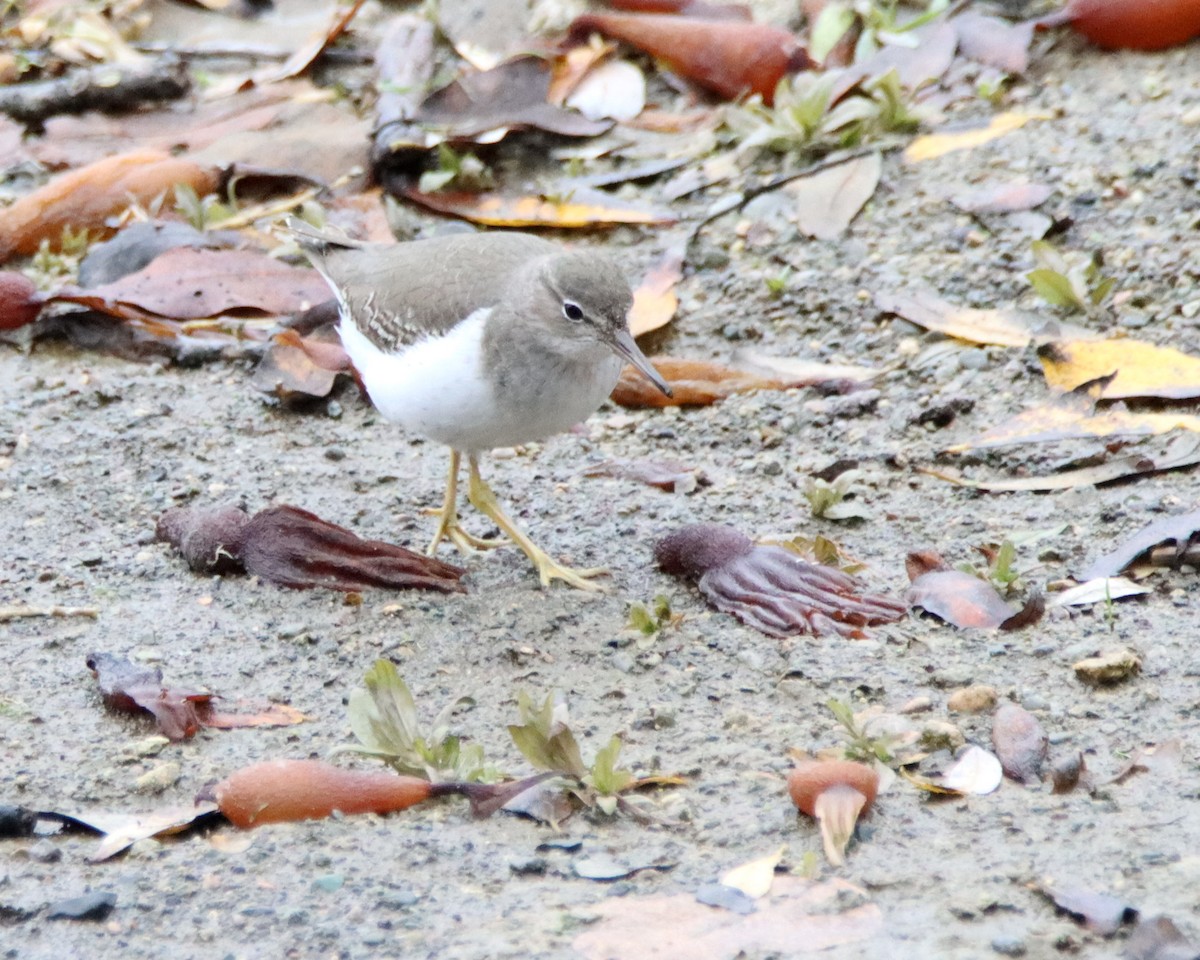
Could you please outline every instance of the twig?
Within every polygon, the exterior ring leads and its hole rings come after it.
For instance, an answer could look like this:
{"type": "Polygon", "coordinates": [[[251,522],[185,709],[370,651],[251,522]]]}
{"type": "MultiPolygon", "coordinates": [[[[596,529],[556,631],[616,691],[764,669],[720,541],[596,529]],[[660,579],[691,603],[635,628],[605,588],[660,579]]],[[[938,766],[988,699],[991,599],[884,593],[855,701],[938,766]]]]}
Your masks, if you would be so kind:
{"type": "Polygon", "coordinates": [[[71,617],[80,616],[94,619],[98,617],[100,612],[98,608],[88,607],[65,607],[61,606],[41,607],[35,607],[20,605],[0,606],[0,623],[25,618],[48,617],[71,617]]]}
{"type": "Polygon", "coordinates": [[[765,183],[748,189],[740,194],[730,198],[716,210],[698,222],[691,231],[687,243],[689,247],[698,237],[703,228],[713,221],[729,213],[740,209],[753,199],[802,178],[810,177],[850,161],[876,153],[886,153],[898,150],[910,141],[898,139],[894,141],[882,141],[848,151],[839,151],[801,169],[781,175],[765,183]]]}
{"type": "Polygon", "coordinates": [[[0,88],[0,114],[5,114],[27,125],[37,125],[51,116],[82,113],[91,110],[110,112],[130,111],[144,103],[178,99],[186,95],[190,88],[190,79],[185,65],[176,57],[167,55],[147,67],[136,68],[105,66],[75,71],[55,79],[15,84],[0,88]]]}

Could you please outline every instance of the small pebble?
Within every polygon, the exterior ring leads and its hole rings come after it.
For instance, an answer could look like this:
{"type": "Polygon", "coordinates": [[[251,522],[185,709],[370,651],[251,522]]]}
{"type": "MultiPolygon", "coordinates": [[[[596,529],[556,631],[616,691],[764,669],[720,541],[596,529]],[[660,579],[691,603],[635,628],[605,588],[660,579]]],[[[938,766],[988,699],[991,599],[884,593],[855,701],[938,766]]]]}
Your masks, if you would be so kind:
{"type": "Polygon", "coordinates": [[[24,853],[30,860],[41,863],[54,863],[62,860],[62,850],[48,840],[44,839],[32,844],[24,853]]]}
{"type": "Polygon", "coordinates": [[[997,692],[994,687],[984,684],[976,684],[953,691],[947,701],[947,706],[950,712],[967,713],[979,713],[992,710],[995,706],[997,701],[997,692]]]}
{"type": "Polygon", "coordinates": [[[1000,936],[992,939],[991,946],[993,951],[1004,956],[1015,957],[1025,956],[1027,948],[1023,940],[1018,937],[1000,936]]]}

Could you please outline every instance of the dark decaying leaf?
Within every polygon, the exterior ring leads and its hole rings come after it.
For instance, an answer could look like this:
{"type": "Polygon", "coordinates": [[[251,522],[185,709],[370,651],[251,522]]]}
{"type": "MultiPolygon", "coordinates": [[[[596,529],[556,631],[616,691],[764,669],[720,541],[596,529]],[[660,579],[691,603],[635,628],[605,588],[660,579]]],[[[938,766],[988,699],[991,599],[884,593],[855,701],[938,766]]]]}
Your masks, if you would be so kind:
{"type": "Polygon", "coordinates": [[[135,664],[128,659],[105,653],[93,653],[88,656],[87,665],[96,677],[104,703],[112,710],[131,713],[148,712],[154,716],[164,735],[173,740],[180,740],[193,736],[201,726],[197,705],[212,700],[211,692],[164,687],[161,669],[135,664]]]}
{"type": "Polygon", "coordinates": [[[1012,779],[1025,783],[1040,781],[1042,768],[1046,758],[1048,747],[1048,737],[1038,720],[1028,711],[1015,703],[1004,703],[993,714],[992,742],[1005,774],[1012,779]]]}
{"type": "Polygon", "coordinates": [[[774,545],[758,545],[731,527],[717,524],[695,524],[684,527],[659,541],[655,548],[656,561],[666,572],[696,580],[699,590],[714,607],[771,636],[784,637],[805,634],[863,637],[865,627],[897,621],[905,615],[905,605],[890,598],[865,592],[860,581],[843,571],[804,561],[790,550],[774,545]]]}
{"type": "Polygon", "coordinates": [[[618,459],[604,462],[585,469],[584,475],[590,477],[611,477],[631,480],[671,492],[690,492],[698,486],[708,486],[711,482],[702,471],[678,461],[642,459],[618,459]]]}
{"type": "Polygon", "coordinates": [[[1075,752],[1055,762],[1051,768],[1052,794],[1064,794],[1072,792],[1081,782],[1090,787],[1090,779],[1085,761],[1081,753],[1075,752]]]}
{"type": "Polygon", "coordinates": [[[272,704],[253,713],[229,713],[214,711],[214,695],[206,691],[179,689],[164,685],[160,668],[136,664],[127,659],[106,653],[93,653],[88,656],[87,663],[97,680],[104,702],[112,710],[131,713],[149,712],[154,716],[164,736],[174,740],[186,739],[194,735],[201,726],[228,729],[253,726],[282,726],[301,722],[305,719],[298,711],[281,704],[272,704]]]}
{"type": "Polygon", "coordinates": [[[1125,570],[1154,548],[1171,543],[1174,548],[1154,558],[1158,564],[1170,565],[1172,559],[1178,561],[1200,535],[1200,510],[1155,521],[1125,540],[1115,549],[1093,561],[1078,577],[1082,581],[1115,576],[1125,570]]]}
{"type": "Polygon", "coordinates": [[[1054,903],[1057,909],[1067,914],[1093,932],[1105,937],[1113,936],[1123,925],[1137,922],[1139,911],[1116,897],[1079,886],[1050,886],[1042,887],[1040,892],[1054,903]]]}
{"type": "Polygon", "coordinates": [[[1138,773],[1149,773],[1153,778],[1165,779],[1177,776],[1183,767],[1183,741],[1177,737],[1152,745],[1145,745],[1138,748],[1123,769],[1111,778],[1111,783],[1123,784],[1138,773]]]}
{"type": "Polygon", "coordinates": [[[521,56],[489,70],[468,74],[432,94],[420,105],[415,120],[438,128],[451,138],[468,138],[492,131],[516,127],[532,127],[565,136],[590,137],[607,131],[612,125],[611,121],[592,121],[576,111],[555,106],[547,102],[552,72],[550,63],[537,56],[521,56]]]}
{"type": "Polygon", "coordinates": [[[292,267],[266,255],[248,251],[211,250],[180,247],[159,255],[140,271],[94,289],[64,288],[53,299],[80,304],[119,317],[158,316],[177,320],[200,319],[230,313],[275,316],[297,313],[329,298],[329,287],[314,269],[292,267]]]}
{"type": "Polygon", "coordinates": [[[365,539],[295,506],[281,505],[263,510],[249,518],[237,507],[173,508],[165,512],[157,523],[157,537],[180,548],[192,569],[205,572],[223,572],[240,569],[281,586],[300,589],[317,587],[353,593],[370,588],[401,589],[431,589],[445,592],[464,591],[460,581],[466,570],[385,542],[365,539]]]}

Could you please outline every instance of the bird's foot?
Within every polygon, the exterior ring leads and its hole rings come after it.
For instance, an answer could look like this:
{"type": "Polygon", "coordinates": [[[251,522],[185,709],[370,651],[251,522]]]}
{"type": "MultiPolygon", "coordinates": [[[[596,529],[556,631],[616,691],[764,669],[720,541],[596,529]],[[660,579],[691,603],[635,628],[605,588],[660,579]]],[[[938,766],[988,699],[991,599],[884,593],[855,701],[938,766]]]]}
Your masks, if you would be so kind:
{"type": "Polygon", "coordinates": [[[449,540],[466,556],[473,552],[497,548],[509,545],[512,541],[507,538],[480,538],[466,531],[459,523],[456,516],[447,516],[442,509],[431,509],[423,512],[427,515],[435,515],[440,517],[438,527],[426,552],[429,557],[435,555],[437,548],[443,540],[449,540]]]}
{"type": "Polygon", "coordinates": [[[549,587],[553,580],[560,580],[576,589],[594,592],[604,592],[608,589],[606,585],[594,582],[595,578],[609,575],[609,571],[603,568],[573,568],[562,565],[538,549],[536,554],[529,554],[531,560],[537,569],[540,581],[543,587],[549,587]]]}

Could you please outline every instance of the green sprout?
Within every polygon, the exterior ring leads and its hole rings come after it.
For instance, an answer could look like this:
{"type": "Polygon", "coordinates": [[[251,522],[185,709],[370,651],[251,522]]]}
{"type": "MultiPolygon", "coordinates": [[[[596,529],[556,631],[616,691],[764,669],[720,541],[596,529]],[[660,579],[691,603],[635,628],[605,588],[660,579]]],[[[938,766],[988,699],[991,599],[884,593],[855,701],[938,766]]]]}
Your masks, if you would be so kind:
{"type": "Polygon", "coordinates": [[[1072,262],[1047,241],[1036,241],[1031,245],[1036,268],[1025,275],[1036,293],[1052,306],[1071,312],[1094,314],[1111,294],[1116,282],[1115,278],[1101,275],[1102,259],[1096,252],[1082,262],[1072,262]]]}
{"type": "Polygon", "coordinates": [[[423,172],[419,180],[418,187],[421,192],[431,193],[451,187],[459,190],[478,191],[490,188],[496,184],[491,170],[476,155],[469,153],[459,153],[443,142],[437,146],[437,168],[423,172]]]}
{"type": "Polygon", "coordinates": [[[807,481],[803,494],[810,506],[811,513],[815,518],[837,521],[864,519],[869,515],[856,501],[848,499],[855,494],[853,488],[862,475],[861,471],[852,469],[841,473],[831,482],[814,476],[807,481]]]}
{"type": "Polygon", "coordinates": [[[842,728],[842,734],[848,740],[843,750],[845,758],[865,763],[871,763],[877,760],[889,765],[894,759],[893,748],[893,738],[889,736],[870,737],[856,718],[850,705],[840,700],[832,699],[826,702],[826,706],[842,728]]]}
{"type": "Polygon", "coordinates": [[[237,212],[236,205],[232,202],[223,202],[213,193],[201,198],[189,184],[181,183],[174,186],[175,207],[191,226],[202,232],[218,226],[224,221],[229,219],[237,212]]]}
{"type": "Polygon", "coordinates": [[[498,771],[485,765],[482,747],[476,744],[465,745],[449,731],[449,718],[459,707],[473,703],[470,698],[460,697],[443,709],[426,731],[420,727],[414,697],[393,663],[380,658],[364,676],[365,687],[353,691],[350,696],[348,710],[351,728],[360,745],[337,748],[334,753],[351,752],[381,758],[401,774],[423,777],[435,782],[448,780],[459,781],[490,782],[499,778],[498,771]]]}
{"type": "Polygon", "coordinates": [[[676,624],[682,618],[672,612],[669,599],[666,595],[660,594],[654,597],[651,607],[639,602],[631,603],[627,627],[647,637],[652,637],[668,627],[676,624]]]}

